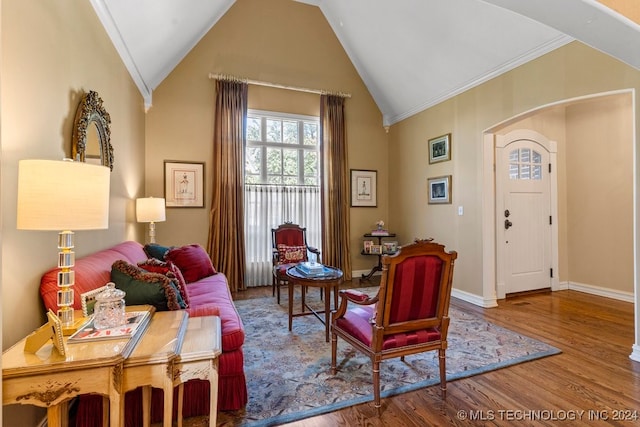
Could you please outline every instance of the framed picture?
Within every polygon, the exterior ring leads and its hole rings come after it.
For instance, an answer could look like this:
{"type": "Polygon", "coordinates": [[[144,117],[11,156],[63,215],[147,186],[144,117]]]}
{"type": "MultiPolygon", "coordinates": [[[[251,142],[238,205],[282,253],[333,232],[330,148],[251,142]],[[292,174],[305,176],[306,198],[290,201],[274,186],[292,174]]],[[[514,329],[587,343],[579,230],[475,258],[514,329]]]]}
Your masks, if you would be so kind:
{"type": "Polygon", "coordinates": [[[436,177],[428,179],[428,204],[451,204],[451,174],[446,176],[436,177]]]}
{"type": "Polygon", "coordinates": [[[165,201],[166,207],[188,207],[199,208],[204,207],[204,163],[200,162],[172,161],[164,161],[164,168],[165,190],[165,201]]]}
{"type": "Polygon", "coordinates": [[[451,135],[450,133],[428,140],[429,152],[429,164],[445,161],[451,160],[451,135]]]}
{"type": "Polygon", "coordinates": [[[371,240],[367,240],[365,241],[364,242],[364,253],[371,253],[371,246],[375,243],[371,240]]]}
{"type": "Polygon", "coordinates": [[[370,249],[370,253],[373,254],[382,254],[382,245],[372,245],[370,249]]]}
{"type": "Polygon", "coordinates": [[[84,317],[88,317],[93,314],[96,300],[96,296],[102,292],[107,289],[107,286],[103,286],[84,293],[81,293],[80,298],[81,296],[81,304],[82,312],[84,317]]]}
{"type": "Polygon", "coordinates": [[[373,170],[357,170],[351,169],[351,207],[377,207],[377,171],[373,170]]]}

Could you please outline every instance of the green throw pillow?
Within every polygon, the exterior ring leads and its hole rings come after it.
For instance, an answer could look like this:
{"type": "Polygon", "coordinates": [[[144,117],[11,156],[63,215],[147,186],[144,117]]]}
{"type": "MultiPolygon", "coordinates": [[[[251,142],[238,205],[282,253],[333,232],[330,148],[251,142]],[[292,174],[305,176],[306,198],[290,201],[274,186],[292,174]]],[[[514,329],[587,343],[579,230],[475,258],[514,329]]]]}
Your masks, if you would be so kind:
{"type": "Polygon", "coordinates": [[[115,283],[116,288],[123,290],[125,293],[125,303],[127,306],[148,304],[154,306],[158,311],[175,310],[185,308],[185,304],[176,286],[171,279],[160,273],[151,273],[144,270],[123,260],[118,260],[112,266],[111,277],[111,281],[115,283]]]}

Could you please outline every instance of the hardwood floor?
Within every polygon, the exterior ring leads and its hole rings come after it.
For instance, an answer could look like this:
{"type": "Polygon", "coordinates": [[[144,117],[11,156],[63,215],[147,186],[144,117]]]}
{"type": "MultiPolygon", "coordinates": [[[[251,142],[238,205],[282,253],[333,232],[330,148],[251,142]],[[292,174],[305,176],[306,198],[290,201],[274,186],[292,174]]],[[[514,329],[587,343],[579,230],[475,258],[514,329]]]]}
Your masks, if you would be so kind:
{"type": "MultiPolygon", "coordinates": [[[[367,403],[286,425],[303,427],[330,426],[401,426],[487,425],[504,426],[514,424],[535,426],[552,425],[625,426],[640,425],[640,363],[628,359],[634,339],[634,320],[633,304],[573,291],[561,291],[550,293],[525,295],[499,301],[498,308],[484,309],[452,298],[452,305],[477,313],[494,323],[548,343],[562,350],[561,354],[448,383],[447,398],[442,401],[439,387],[436,386],[382,400],[382,414],[378,416],[372,404],[367,403]]],[[[259,288],[238,293],[236,300],[271,295],[271,288],[259,288]]],[[[224,415],[220,414],[218,425],[224,425],[224,415]]],[[[355,281],[343,287],[358,286],[355,281]]]]}

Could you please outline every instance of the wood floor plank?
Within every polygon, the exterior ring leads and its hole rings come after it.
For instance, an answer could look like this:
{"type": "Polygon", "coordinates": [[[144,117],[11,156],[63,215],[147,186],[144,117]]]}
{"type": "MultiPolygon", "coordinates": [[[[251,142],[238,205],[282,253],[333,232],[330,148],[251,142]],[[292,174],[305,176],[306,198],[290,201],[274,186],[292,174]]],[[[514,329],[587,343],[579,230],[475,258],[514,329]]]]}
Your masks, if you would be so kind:
{"type": "MultiPolygon", "coordinates": [[[[302,427],[335,426],[476,426],[511,426],[520,421],[520,425],[536,426],[585,425],[598,427],[614,425],[625,426],[640,425],[640,364],[629,359],[634,339],[634,315],[633,304],[579,292],[566,290],[539,294],[524,295],[499,301],[497,308],[484,309],[453,298],[452,305],[464,310],[471,311],[496,324],[527,336],[541,340],[562,350],[560,354],[448,383],[447,398],[443,402],[438,385],[382,400],[382,415],[377,414],[372,403],[358,405],[328,414],[299,421],[286,425],[302,427]],[[574,416],[575,420],[559,418],[574,416]],[[627,420],[613,418],[626,416],[627,420]]],[[[263,290],[252,290],[239,293],[235,299],[271,295],[268,287],[268,294],[263,290]]],[[[218,425],[226,425],[222,416],[218,425]]]]}

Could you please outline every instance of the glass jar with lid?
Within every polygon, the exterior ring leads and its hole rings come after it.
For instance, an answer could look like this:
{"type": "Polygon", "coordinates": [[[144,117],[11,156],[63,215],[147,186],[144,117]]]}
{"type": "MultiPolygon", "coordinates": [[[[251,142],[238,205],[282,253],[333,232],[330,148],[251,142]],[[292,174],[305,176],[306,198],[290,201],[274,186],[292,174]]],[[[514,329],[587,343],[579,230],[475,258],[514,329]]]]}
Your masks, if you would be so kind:
{"type": "Polygon", "coordinates": [[[125,292],[116,288],[114,282],[109,282],[106,286],[107,288],[96,296],[96,300],[94,308],[94,328],[101,329],[114,328],[126,324],[125,309],[125,302],[124,300],[125,292]]]}

